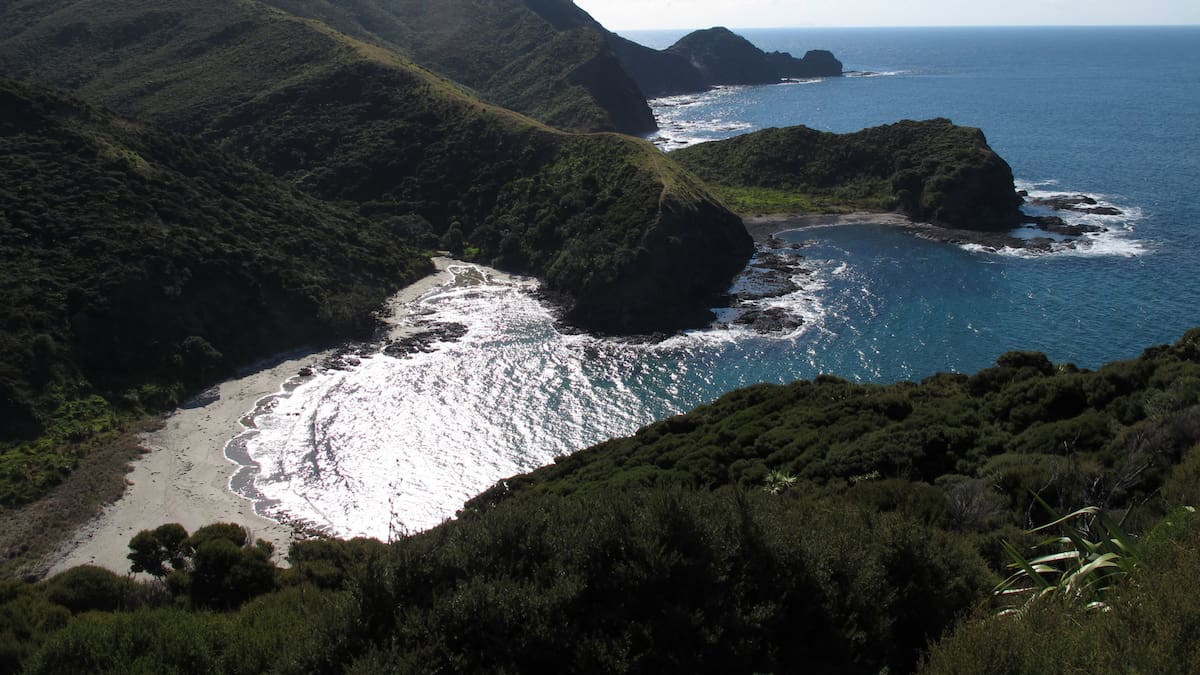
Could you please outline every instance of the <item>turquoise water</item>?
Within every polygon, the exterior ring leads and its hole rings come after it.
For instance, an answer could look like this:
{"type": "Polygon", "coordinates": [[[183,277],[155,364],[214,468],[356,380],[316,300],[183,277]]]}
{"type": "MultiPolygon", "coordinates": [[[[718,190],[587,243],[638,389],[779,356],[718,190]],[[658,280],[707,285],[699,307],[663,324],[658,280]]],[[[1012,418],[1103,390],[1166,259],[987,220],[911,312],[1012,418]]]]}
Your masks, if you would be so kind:
{"type": "MultiPolygon", "coordinates": [[[[256,482],[265,514],[296,518],[338,534],[376,536],[428,527],[451,515],[464,499],[508,475],[534,468],[564,454],[707,402],[734,388],[758,382],[785,382],[829,372],[860,381],[919,379],[939,371],[976,371],[1010,349],[1035,349],[1084,367],[1135,356],[1146,346],[1172,341],[1200,322],[1200,107],[1200,29],[826,29],[746,32],[760,47],[800,52],[810,48],[831,48],[857,76],[799,84],[729,89],[654,102],[668,147],[775,125],[802,124],[839,133],[907,118],[945,117],[984,129],[993,148],[1008,160],[1023,187],[1035,193],[1086,193],[1121,209],[1125,215],[1100,219],[1111,231],[1083,249],[1034,256],[966,250],[877,226],[830,227],[789,234],[804,258],[800,292],[775,301],[805,317],[804,327],[788,336],[768,338],[723,328],[688,333],[653,346],[557,332],[550,312],[531,295],[532,281],[496,279],[483,285],[440,288],[416,303],[425,320],[453,321],[468,326],[465,338],[411,358],[371,355],[356,369],[321,373],[275,403],[246,448],[259,466],[256,482]]],[[[679,34],[630,34],[652,47],[670,44],[679,34]]]]}

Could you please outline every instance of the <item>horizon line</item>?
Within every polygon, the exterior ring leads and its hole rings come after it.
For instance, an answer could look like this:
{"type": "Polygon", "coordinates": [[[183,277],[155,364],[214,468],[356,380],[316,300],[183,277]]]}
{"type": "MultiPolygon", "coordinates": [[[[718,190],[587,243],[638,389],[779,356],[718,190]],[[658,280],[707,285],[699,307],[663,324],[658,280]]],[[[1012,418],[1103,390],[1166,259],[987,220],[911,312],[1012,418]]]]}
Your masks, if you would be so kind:
{"type": "Polygon", "coordinates": [[[1200,23],[1176,24],[1148,23],[1142,24],[1098,24],[916,24],[910,25],[878,24],[874,25],[814,24],[783,26],[746,26],[716,25],[700,27],[604,27],[613,32],[622,30],[645,31],[695,31],[721,27],[731,30],[793,30],[816,29],[938,29],[961,28],[991,29],[1014,28],[1077,28],[1081,29],[1094,28],[1200,28],[1200,23]]]}

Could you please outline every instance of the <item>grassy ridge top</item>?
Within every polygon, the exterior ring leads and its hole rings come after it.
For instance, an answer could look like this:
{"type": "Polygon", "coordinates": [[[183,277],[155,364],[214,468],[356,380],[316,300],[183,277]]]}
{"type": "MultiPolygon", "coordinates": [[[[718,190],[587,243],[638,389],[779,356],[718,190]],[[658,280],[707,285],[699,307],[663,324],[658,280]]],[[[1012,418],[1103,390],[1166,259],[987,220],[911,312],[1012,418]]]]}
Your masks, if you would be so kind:
{"type": "Polygon", "coordinates": [[[672,157],[710,183],[732,208],[742,213],[806,212],[849,209],[881,211],[899,210],[916,220],[980,230],[1012,228],[1019,222],[1021,198],[1015,192],[1011,167],[988,147],[983,133],[979,129],[957,126],[945,118],[922,121],[904,121],[847,134],[821,132],[801,126],[755,132],[727,140],[705,143],[675,151],[672,157]]]}
{"type": "Polygon", "coordinates": [[[560,128],[581,131],[616,131],[642,134],[656,128],[654,118],[637,87],[606,48],[602,28],[570,2],[551,0],[536,2],[501,0],[485,3],[449,0],[433,3],[422,0],[394,0],[385,3],[368,0],[334,3],[321,0],[274,0],[270,3],[293,14],[318,19],[342,32],[398,50],[419,63],[468,86],[484,98],[560,128]]]}
{"type": "MultiPolygon", "coordinates": [[[[0,96],[7,114],[0,122],[0,280],[0,404],[3,441],[36,436],[73,420],[86,424],[93,412],[104,418],[105,401],[86,398],[98,392],[118,408],[155,410],[178,401],[181,392],[227,372],[231,366],[299,345],[369,331],[373,312],[391,292],[428,271],[430,263],[398,238],[403,222],[374,222],[305,195],[248,164],[177,135],[165,134],[50,91],[0,80],[0,96]]],[[[35,445],[4,445],[3,472],[33,494],[73,460],[67,456],[45,467],[35,445]]],[[[25,500],[4,484],[3,504],[25,500]]]]}
{"type": "Polygon", "coordinates": [[[36,3],[25,0],[9,4],[0,14],[11,28],[0,36],[0,61],[7,75],[67,88],[122,111],[156,119],[191,112],[200,120],[206,111],[196,107],[237,92],[241,86],[277,82],[307,64],[326,61],[320,53],[325,47],[287,23],[289,17],[305,18],[419,63],[467,85],[485,99],[563,128],[583,131],[616,130],[639,134],[654,128],[654,119],[636,87],[607,51],[599,28],[582,20],[552,23],[518,0],[478,3],[456,0],[436,2],[359,0],[343,3],[308,0],[197,3],[184,0],[154,3],[125,0],[102,2],[95,0],[36,3]],[[178,98],[179,88],[168,84],[181,78],[181,65],[203,95],[178,98]],[[258,22],[263,16],[282,23],[264,29],[258,22]],[[147,99],[138,109],[123,106],[136,97],[147,99]],[[248,31],[256,33],[253,43],[243,39],[248,31]]]}

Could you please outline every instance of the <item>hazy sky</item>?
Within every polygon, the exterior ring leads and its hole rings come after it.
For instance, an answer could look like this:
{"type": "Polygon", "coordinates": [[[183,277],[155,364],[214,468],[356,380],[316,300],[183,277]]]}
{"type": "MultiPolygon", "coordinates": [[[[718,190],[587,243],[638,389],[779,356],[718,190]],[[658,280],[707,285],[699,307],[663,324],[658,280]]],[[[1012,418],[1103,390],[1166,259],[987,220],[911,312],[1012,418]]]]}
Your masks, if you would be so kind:
{"type": "Polygon", "coordinates": [[[1200,24],[1200,0],[1014,0],[983,2],[965,0],[813,0],[575,0],[577,4],[610,29],[701,28],[719,25],[734,27],[867,26],[1004,25],[1145,25],[1200,24]]]}

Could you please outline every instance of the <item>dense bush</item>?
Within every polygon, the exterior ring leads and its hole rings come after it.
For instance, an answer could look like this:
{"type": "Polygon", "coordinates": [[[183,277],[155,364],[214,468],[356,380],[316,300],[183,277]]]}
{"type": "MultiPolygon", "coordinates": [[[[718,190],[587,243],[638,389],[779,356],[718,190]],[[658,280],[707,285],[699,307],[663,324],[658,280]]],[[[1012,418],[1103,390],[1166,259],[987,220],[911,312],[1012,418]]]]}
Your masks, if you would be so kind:
{"type": "Polygon", "coordinates": [[[1092,655],[1105,673],[1129,664],[1148,672],[1185,672],[1193,668],[1196,603],[1184,580],[1196,574],[1196,517],[1184,511],[1161,517],[1193,491],[1200,402],[1190,382],[1200,365],[1194,330],[1179,342],[1094,372],[1054,367],[1039,354],[1009,353],[982,376],[937,375],[919,383],[863,387],[830,376],[785,387],[757,385],[525,476],[513,478],[472,502],[459,519],[395,542],[311,540],[292,546],[289,570],[279,573],[239,525],[218,524],[187,534],[171,524],[133,537],[131,558],[144,569],[168,573],[166,583],[138,584],[86,567],[37,585],[0,585],[0,659],[33,672],[65,672],[73,667],[189,672],[527,672],[551,669],[614,672],[910,672],[926,657],[933,672],[1076,672],[1092,655]],[[1138,545],[1146,570],[1105,598],[1111,611],[1089,613],[1055,601],[1031,605],[1014,617],[995,618],[990,593],[1007,558],[1004,543],[1024,551],[1042,538],[1020,529],[1050,519],[1033,495],[1055,505],[1086,503],[1115,510],[1134,530],[1162,523],[1138,545]],[[1038,446],[1030,431],[1097,416],[1105,418],[1109,434],[1103,443],[1038,446]],[[953,629],[953,637],[928,652],[929,644],[953,629]],[[1029,427],[1011,424],[1017,408],[1029,427]]]}
{"type": "Polygon", "coordinates": [[[678,484],[712,489],[727,484],[757,488],[772,471],[798,477],[796,489],[838,494],[855,485],[848,494],[886,504],[883,487],[867,488],[863,480],[897,479],[919,485],[949,488],[948,477],[981,481],[1000,490],[994,497],[979,495],[988,504],[1006,503],[1003,520],[1020,526],[1030,526],[1030,490],[1039,493],[1063,513],[1089,504],[1111,509],[1139,503],[1150,518],[1167,510],[1159,491],[1168,472],[1200,438],[1200,398],[1188,383],[1200,373],[1200,363],[1189,346],[1200,330],[1193,330],[1173,346],[1148,350],[1140,359],[1110,364],[1094,372],[1054,367],[1044,355],[1016,352],[1000,356],[997,365],[972,376],[937,375],[919,384],[861,385],[826,377],[784,385],[759,385],[731,393],[688,414],[652,424],[628,438],[612,440],[562,458],[553,465],[506,480],[467,503],[467,514],[512,498],[606,490],[636,477],[641,484],[678,484]],[[1153,416],[1144,409],[1148,400],[1157,401],[1153,416]]]}
{"type": "Polygon", "coordinates": [[[0,124],[0,276],[0,434],[0,506],[13,506],[35,499],[73,469],[88,442],[120,427],[119,413],[155,411],[178,403],[184,393],[229,372],[236,365],[302,344],[365,333],[375,326],[372,313],[392,291],[427,270],[429,263],[391,235],[390,229],[310,198],[241,162],[180,137],[159,133],[54,93],[0,80],[0,98],[7,112],[0,124]]]}
{"type": "Polygon", "coordinates": [[[173,523],[140,532],[129,541],[131,571],[148,573],[159,579],[165,578],[167,588],[180,599],[187,597],[194,606],[224,609],[237,607],[249,599],[271,591],[277,587],[279,570],[271,560],[272,546],[262,540],[251,542],[247,531],[240,525],[229,523],[211,524],[200,528],[190,536],[182,526],[173,523]]]}
{"type": "Polygon", "coordinates": [[[905,121],[848,134],[837,135],[800,126],[781,129],[768,129],[721,141],[700,144],[674,152],[671,156],[714,186],[715,191],[740,213],[801,213],[830,210],[902,211],[914,220],[975,229],[1001,229],[1014,227],[1019,221],[1021,199],[1016,193],[1010,166],[987,146],[986,139],[978,129],[954,126],[948,119],[905,121]]]}

